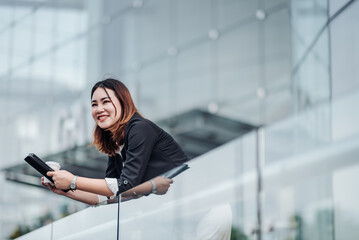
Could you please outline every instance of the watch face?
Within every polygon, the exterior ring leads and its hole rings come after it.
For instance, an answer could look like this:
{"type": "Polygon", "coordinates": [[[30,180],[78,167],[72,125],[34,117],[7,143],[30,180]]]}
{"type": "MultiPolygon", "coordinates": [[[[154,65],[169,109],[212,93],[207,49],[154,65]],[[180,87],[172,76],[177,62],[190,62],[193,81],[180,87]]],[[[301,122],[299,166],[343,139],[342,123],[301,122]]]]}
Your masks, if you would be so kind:
{"type": "Polygon", "coordinates": [[[76,180],[77,176],[75,176],[73,180],[70,184],[70,188],[71,190],[75,190],[76,188],[76,180]]]}

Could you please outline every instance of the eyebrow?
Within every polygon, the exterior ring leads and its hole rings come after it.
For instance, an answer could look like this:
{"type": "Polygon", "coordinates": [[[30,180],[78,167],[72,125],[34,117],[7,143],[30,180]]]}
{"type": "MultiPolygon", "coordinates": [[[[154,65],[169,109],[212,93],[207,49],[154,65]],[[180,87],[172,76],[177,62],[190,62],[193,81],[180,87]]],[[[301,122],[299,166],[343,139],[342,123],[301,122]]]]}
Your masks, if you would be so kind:
{"type": "MultiPolygon", "coordinates": [[[[102,101],[106,99],[106,98],[111,99],[109,97],[105,97],[100,99],[102,101]]],[[[97,100],[93,100],[90,102],[97,102],[97,100]]]]}

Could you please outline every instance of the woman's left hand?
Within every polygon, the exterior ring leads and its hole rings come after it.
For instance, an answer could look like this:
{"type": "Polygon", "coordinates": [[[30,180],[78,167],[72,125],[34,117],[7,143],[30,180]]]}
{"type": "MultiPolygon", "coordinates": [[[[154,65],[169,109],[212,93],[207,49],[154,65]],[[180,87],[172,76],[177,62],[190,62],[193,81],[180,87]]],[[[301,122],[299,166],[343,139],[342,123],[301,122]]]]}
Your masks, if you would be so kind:
{"type": "Polygon", "coordinates": [[[53,180],[56,188],[65,190],[70,188],[70,185],[74,177],[75,176],[71,173],[65,170],[57,170],[53,171],[47,172],[47,175],[52,177],[53,180]]]}
{"type": "Polygon", "coordinates": [[[154,183],[155,182],[157,189],[156,195],[162,195],[166,194],[170,186],[173,182],[173,180],[171,179],[169,179],[163,176],[160,176],[153,179],[154,183]]]}

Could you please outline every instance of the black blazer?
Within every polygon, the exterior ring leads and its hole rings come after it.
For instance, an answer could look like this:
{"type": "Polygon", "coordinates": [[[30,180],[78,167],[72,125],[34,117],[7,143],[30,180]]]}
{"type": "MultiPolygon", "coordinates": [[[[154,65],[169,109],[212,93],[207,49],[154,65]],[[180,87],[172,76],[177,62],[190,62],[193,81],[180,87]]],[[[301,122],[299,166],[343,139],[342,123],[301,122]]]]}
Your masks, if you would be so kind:
{"type": "Polygon", "coordinates": [[[142,117],[137,112],[125,126],[124,146],[121,152],[122,157],[118,154],[109,157],[106,173],[106,178],[117,178],[118,182],[119,190],[117,194],[124,192],[169,170],[189,160],[189,158],[175,141],[169,134],[152,122],[142,117]]]}

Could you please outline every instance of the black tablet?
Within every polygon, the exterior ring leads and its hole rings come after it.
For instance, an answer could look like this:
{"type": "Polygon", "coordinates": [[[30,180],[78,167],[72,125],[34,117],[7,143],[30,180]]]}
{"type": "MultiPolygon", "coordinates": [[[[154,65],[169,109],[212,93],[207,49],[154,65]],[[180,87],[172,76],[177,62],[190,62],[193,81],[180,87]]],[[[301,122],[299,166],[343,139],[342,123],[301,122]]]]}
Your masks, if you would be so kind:
{"type": "Polygon", "coordinates": [[[47,176],[47,172],[50,171],[54,171],[54,170],[33,153],[30,153],[24,160],[34,168],[40,173],[48,179],[53,183],[55,183],[54,182],[52,178],[53,177],[47,176]]]}
{"type": "Polygon", "coordinates": [[[171,179],[173,178],[184,171],[190,168],[189,167],[187,164],[183,164],[181,165],[176,167],[170,170],[163,174],[164,177],[171,179]]]}

